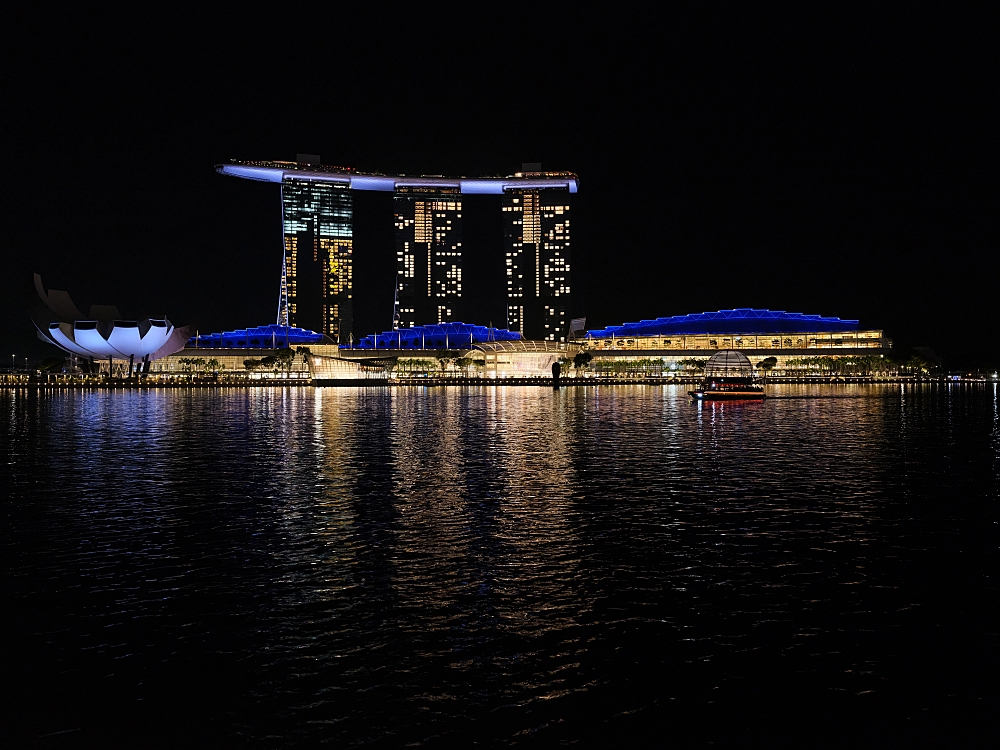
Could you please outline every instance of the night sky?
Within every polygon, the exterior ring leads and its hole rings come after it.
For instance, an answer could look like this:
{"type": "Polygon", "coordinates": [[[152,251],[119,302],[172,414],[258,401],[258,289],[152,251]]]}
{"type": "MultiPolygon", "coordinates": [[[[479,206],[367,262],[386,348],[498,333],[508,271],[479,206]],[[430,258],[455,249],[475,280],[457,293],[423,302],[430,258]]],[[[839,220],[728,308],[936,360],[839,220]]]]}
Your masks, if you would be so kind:
{"type": "MultiPolygon", "coordinates": [[[[235,159],[294,159],[297,152],[321,154],[323,163],[389,173],[467,175],[510,174],[526,161],[580,174],[581,190],[574,203],[574,303],[591,328],[651,317],[750,306],[860,319],[864,327],[884,328],[900,347],[932,346],[951,368],[1000,362],[998,325],[998,104],[995,23],[948,5],[935,15],[899,4],[842,9],[713,4],[695,16],[667,12],[594,14],[568,3],[552,11],[503,4],[432,14],[427,5],[357,17],[335,4],[336,12],[298,15],[289,9],[254,16],[234,4],[231,16],[157,15],[148,7],[102,16],[87,10],[7,17],[3,57],[3,258],[0,357],[17,351],[38,358],[57,353],[37,340],[19,299],[32,270],[83,304],[113,302],[131,316],[164,315],[205,332],[274,322],[281,251],[278,187],[218,176],[212,165],[235,159]]],[[[355,336],[390,327],[394,267],[391,195],[356,193],[355,336]]],[[[473,323],[503,323],[502,268],[488,284],[501,244],[499,206],[479,197],[468,201],[465,245],[473,323]]]]}

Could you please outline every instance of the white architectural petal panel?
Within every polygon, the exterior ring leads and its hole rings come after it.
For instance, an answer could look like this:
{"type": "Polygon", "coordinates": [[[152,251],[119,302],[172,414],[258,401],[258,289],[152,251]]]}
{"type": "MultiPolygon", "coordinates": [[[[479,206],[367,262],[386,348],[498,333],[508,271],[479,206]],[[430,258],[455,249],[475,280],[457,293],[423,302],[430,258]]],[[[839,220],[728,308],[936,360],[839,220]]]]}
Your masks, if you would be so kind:
{"type": "Polygon", "coordinates": [[[141,343],[141,356],[151,355],[155,352],[167,342],[174,328],[168,321],[163,321],[151,320],[149,329],[142,338],[141,343]]]}
{"type": "Polygon", "coordinates": [[[127,321],[116,321],[107,342],[124,357],[135,356],[141,356],[142,340],[137,322],[127,321]]]}
{"type": "Polygon", "coordinates": [[[92,328],[81,328],[78,322],[74,330],[74,337],[77,344],[90,352],[90,356],[122,358],[126,356],[117,350],[107,341],[103,337],[96,327],[92,328]]]}
{"type": "Polygon", "coordinates": [[[48,333],[53,342],[62,348],[71,353],[88,357],[92,356],[90,352],[77,344],[74,341],[67,333],[72,334],[72,327],[68,324],[53,323],[49,326],[48,333]],[[67,331],[61,330],[64,325],[67,331]]]}

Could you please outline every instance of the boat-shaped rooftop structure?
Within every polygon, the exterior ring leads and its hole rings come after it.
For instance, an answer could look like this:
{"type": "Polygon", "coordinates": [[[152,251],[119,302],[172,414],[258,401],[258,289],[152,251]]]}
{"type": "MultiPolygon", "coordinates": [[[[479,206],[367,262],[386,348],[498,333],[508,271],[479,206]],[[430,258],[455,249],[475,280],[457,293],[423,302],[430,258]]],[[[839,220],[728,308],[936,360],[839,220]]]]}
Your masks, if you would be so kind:
{"type": "Polygon", "coordinates": [[[579,177],[573,172],[520,172],[507,176],[483,176],[479,177],[431,175],[393,175],[371,172],[361,172],[352,168],[281,161],[233,161],[215,166],[216,171],[223,175],[265,182],[282,183],[286,177],[308,181],[337,183],[355,190],[390,192],[410,188],[427,188],[441,190],[453,190],[461,194],[491,194],[502,195],[506,190],[517,189],[523,190],[563,188],[574,194],[578,191],[579,177]]]}

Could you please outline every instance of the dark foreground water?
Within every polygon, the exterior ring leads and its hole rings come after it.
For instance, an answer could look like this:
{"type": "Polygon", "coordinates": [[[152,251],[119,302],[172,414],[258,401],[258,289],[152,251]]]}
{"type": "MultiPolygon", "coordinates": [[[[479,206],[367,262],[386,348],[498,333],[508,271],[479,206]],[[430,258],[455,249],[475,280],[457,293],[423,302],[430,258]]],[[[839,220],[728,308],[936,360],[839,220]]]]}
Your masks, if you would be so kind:
{"type": "Polygon", "coordinates": [[[693,405],[680,387],[504,388],[0,393],[3,747],[37,747],[433,746],[771,746],[992,747],[1000,714],[1000,623],[997,616],[1000,545],[1000,425],[995,388],[775,387],[784,398],[757,404],[693,405]]]}

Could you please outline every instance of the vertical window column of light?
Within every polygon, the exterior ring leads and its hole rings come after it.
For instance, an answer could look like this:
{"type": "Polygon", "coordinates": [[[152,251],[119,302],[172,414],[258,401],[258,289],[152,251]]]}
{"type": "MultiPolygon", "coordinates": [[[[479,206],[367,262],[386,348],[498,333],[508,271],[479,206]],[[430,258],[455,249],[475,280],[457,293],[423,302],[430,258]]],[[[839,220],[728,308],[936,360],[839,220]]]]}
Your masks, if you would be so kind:
{"type": "Polygon", "coordinates": [[[298,280],[297,276],[299,248],[298,235],[308,229],[313,212],[309,183],[287,178],[283,181],[281,193],[283,212],[283,234],[286,264],[285,268],[287,303],[287,324],[295,327],[299,310],[298,299],[298,280]]]}
{"type": "Polygon", "coordinates": [[[414,244],[423,246],[422,250],[426,251],[427,263],[427,298],[433,297],[432,247],[433,232],[432,209],[430,201],[416,200],[414,204],[414,244]]]}
{"type": "MultiPolygon", "coordinates": [[[[442,206],[441,202],[434,202],[432,206],[433,234],[433,250],[437,272],[435,280],[435,297],[445,297],[447,284],[446,279],[447,275],[445,253],[443,249],[445,245],[444,236],[445,230],[443,226],[444,216],[441,212],[442,206]]],[[[439,322],[440,324],[443,307],[439,306],[439,322]]]]}
{"type": "Polygon", "coordinates": [[[324,311],[324,332],[335,337],[339,334],[339,322],[344,311],[342,302],[351,299],[353,286],[352,239],[324,237],[320,240],[324,264],[323,270],[325,279],[324,295],[327,299],[324,311]]]}
{"type": "MultiPolygon", "coordinates": [[[[399,286],[399,291],[407,290],[414,276],[415,265],[412,244],[410,241],[403,241],[402,247],[397,253],[397,270],[400,277],[399,286]]],[[[399,228],[404,229],[409,228],[413,223],[412,219],[407,219],[399,228]]]]}
{"type": "Polygon", "coordinates": [[[287,235],[284,237],[285,253],[285,266],[286,302],[287,306],[286,315],[286,324],[290,325],[294,325],[293,320],[296,304],[296,294],[297,290],[296,275],[296,266],[297,244],[296,237],[287,235]]]}
{"type": "Polygon", "coordinates": [[[535,297],[540,296],[541,261],[540,255],[541,237],[541,220],[539,195],[538,191],[525,191],[522,195],[523,200],[522,225],[522,244],[533,244],[535,248],[535,297]]]}
{"type": "MultiPolygon", "coordinates": [[[[516,296],[516,288],[514,274],[517,267],[516,263],[518,243],[519,238],[516,231],[517,225],[514,214],[519,211],[519,207],[514,205],[503,205],[501,211],[509,215],[504,217],[505,251],[505,270],[508,302],[507,307],[506,325],[509,330],[520,330],[520,324],[515,306],[510,303],[516,296]]],[[[505,195],[505,204],[510,200],[516,203],[518,199],[511,199],[505,195]]]]}
{"type": "Polygon", "coordinates": [[[450,210],[454,216],[452,230],[454,237],[453,249],[455,262],[454,263],[456,292],[456,297],[461,298],[463,295],[463,271],[462,222],[462,201],[456,200],[450,210]]]}
{"type": "Polygon", "coordinates": [[[281,275],[279,286],[279,298],[276,321],[278,325],[287,325],[287,263],[286,256],[283,249],[281,275]]]}
{"type": "Polygon", "coordinates": [[[284,185],[282,185],[281,192],[282,218],[283,231],[281,275],[279,286],[279,296],[277,320],[278,325],[289,325],[289,290],[288,286],[289,276],[289,266],[290,256],[288,250],[287,235],[284,230],[285,216],[285,210],[284,185]]]}
{"type": "MultiPolygon", "coordinates": [[[[510,330],[525,333],[524,305],[523,301],[525,294],[524,284],[526,231],[525,208],[527,202],[529,214],[535,208],[535,192],[513,191],[505,193],[503,210],[506,214],[504,232],[505,236],[506,270],[508,299],[507,312],[507,326],[510,330]]],[[[533,217],[527,221],[530,236],[534,230],[535,224],[533,217]]]]}
{"type": "Polygon", "coordinates": [[[546,222],[543,248],[545,252],[544,269],[545,284],[549,287],[550,295],[555,296],[570,294],[568,257],[569,231],[568,206],[557,205],[542,214],[546,222]]]}
{"type": "Polygon", "coordinates": [[[332,335],[336,327],[336,321],[339,317],[339,309],[335,301],[337,293],[337,282],[339,271],[339,263],[335,248],[330,246],[330,240],[321,237],[318,241],[319,246],[317,250],[318,256],[322,264],[321,268],[323,281],[322,325],[321,332],[332,335]]]}
{"type": "Polygon", "coordinates": [[[540,237],[540,295],[550,300],[545,307],[545,339],[550,340],[566,341],[570,288],[570,231],[568,194],[560,192],[546,192],[542,194],[539,212],[541,216],[540,237]]]}
{"type": "MultiPolygon", "coordinates": [[[[434,275],[433,293],[435,297],[446,299],[461,299],[462,293],[461,200],[436,200],[431,203],[432,234],[433,238],[434,275]]],[[[439,316],[444,315],[444,321],[450,320],[455,308],[451,304],[438,305],[439,316]]]]}
{"type": "Polygon", "coordinates": [[[395,214],[395,236],[397,255],[397,293],[399,297],[399,326],[404,327],[411,327],[415,326],[414,299],[419,292],[415,287],[415,275],[417,244],[415,236],[417,220],[416,201],[408,195],[398,193],[394,196],[395,214]]]}
{"type": "Polygon", "coordinates": [[[521,324],[520,307],[516,305],[508,305],[507,312],[507,320],[506,325],[509,330],[516,331],[521,331],[521,324]]]}
{"type": "Polygon", "coordinates": [[[323,262],[325,302],[324,306],[325,332],[336,340],[340,340],[340,335],[348,318],[353,296],[353,197],[349,189],[344,186],[328,183],[316,183],[319,201],[319,221],[318,234],[323,262]]]}
{"type": "Polygon", "coordinates": [[[397,292],[403,292],[406,290],[407,266],[407,257],[411,248],[411,242],[406,238],[409,233],[408,230],[413,223],[411,219],[397,210],[394,215],[397,238],[397,248],[396,252],[397,262],[397,284],[396,288],[397,292]]]}

